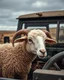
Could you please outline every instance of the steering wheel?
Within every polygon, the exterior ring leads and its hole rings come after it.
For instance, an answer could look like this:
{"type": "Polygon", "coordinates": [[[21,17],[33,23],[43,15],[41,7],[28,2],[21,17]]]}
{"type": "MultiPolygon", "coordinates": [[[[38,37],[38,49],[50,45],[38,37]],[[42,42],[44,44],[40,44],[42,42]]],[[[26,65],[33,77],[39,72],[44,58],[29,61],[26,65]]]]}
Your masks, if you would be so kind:
{"type": "Polygon", "coordinates": [[[47,69],[48,71],[53,64],[57,70],[61,70],[57,64],[56,61],[60,60],[60,59],[64,58],[64,51],[60,52],[55,55],[48,60],[45,64],[42,69],[47,69]]]}

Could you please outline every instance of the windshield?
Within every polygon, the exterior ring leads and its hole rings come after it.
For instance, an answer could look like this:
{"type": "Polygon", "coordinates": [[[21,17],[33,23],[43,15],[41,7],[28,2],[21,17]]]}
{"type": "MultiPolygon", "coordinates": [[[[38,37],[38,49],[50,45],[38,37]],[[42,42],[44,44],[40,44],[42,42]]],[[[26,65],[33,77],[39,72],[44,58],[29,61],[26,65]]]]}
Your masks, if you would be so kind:
{"type": "Polygon", "coordinates": [[[28,26],[27,29],[39,29],[46,30],[46,26],[41,26],[35,27],[37,26],[30,26],[32,27],[28,26]]]}

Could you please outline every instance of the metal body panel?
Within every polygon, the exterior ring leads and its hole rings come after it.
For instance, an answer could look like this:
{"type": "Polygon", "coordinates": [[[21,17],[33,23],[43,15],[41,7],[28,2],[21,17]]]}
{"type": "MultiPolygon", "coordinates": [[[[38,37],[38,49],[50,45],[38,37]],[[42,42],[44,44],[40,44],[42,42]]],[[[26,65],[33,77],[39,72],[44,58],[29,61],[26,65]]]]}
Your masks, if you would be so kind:
{"type": "Polygon", "coordinates": [[[58,71],[48,70],[44,70],[38,69],[34,71],[33,76],[33,80],[64,80],[64,70],[62,71],[58,71]]]}

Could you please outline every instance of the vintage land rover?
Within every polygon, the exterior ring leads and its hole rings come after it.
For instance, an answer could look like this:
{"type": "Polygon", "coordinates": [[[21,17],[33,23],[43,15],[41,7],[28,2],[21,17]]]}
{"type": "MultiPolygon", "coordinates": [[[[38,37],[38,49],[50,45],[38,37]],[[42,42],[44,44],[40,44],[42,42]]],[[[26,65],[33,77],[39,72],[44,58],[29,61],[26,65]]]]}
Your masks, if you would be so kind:
{"type": "Polygon", "coordinates": [[[47,54],[48,54],[47,57],[41,59],[37,58],[33,63],[32,68],[29,74],[29,79],[32,80],[33,77],[33,80],[64,80],[64,69],[63,71],[64,67],[64,10],[60,10],[62,11],[57,11],[41,12],[35,13],[23,15],[21,15],[17,18],[18,20],[18,26],[17,30],[23,29],[25,28],[30,29],[37,28],[45,30],[48,30],[56,41],[57,41],[57,44],[51,45],[46,44],[47,54]],[[53,70],[58,70],[59,72],[52,71],[52,73],[49,69],[53,70]],[[37,70],[33,73],[33,72],[35,69],[39,69],[37,70]],[[47,72],[45,69],[48,69],[48,70],[47,72]],[[41,75],[43,74],[44,76],[41,75]],[[51,67],[52,66],[54,67],[51,67]]]}

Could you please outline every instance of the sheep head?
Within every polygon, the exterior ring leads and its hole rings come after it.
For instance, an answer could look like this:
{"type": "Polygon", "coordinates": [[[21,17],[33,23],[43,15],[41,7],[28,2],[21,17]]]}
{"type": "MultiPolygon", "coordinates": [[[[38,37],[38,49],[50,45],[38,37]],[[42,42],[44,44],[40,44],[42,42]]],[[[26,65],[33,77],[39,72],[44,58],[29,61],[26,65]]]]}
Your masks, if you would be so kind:
{"type": "Polygon", "coordinates": [[[13,38],[13,39],[12,43],[14,47],[14,42],[18,42],[27,41],[26,47],[27,51],[32,53],[35,54],[36,54],[40,57],[45,57],[47,55],[45,47],[45,42],[50,43],[48,44],[52,44],[56,43],[56,41],[52,39],[52,38],[49,32],[48,31],[44,31],[37,29],[38,30],[33,29],[35,30],[30,30],[30,31],[26,29],[22,30],[18,30],[20,31],[16,32],[13,38]],[[15,40],[16,36],[20,34],[23,34],[26,35],[22,37],[15,40]]]}

